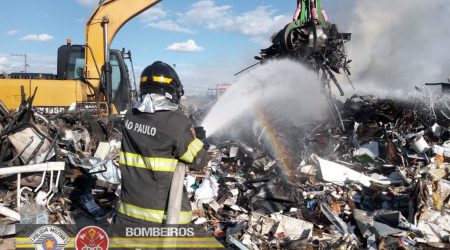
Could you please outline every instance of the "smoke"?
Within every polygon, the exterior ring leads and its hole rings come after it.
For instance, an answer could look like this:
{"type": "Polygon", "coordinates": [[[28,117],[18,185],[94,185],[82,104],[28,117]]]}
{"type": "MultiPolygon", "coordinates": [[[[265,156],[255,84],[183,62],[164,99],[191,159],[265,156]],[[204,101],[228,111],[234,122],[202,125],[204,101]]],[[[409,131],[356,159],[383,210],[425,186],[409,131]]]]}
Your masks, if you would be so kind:
{"type": "MultiPolygon", "coordinates": [[[[425,1],[421,0],[405,0],[391,1],[387,0],[371,1],[344,1],[342,4],[348,7],[335,9],[344,13],[336,13],[338,25],[343,32],[347,31],[352,33],[352,41],[346,44],[351,60],[351,78],[356,87],[355,92],[361,94],[373,94],[384,97],[405,98],[414,90],[414,86],[419,86],[427,82],[444,82],[450,75],[450,50],[448,46],[450,39],[450,31],[448,17],[450,6],[446,0],[425,1]]],[[[315,74],[290,61],[277,61],[262,66],[239,78],[213,108],[202,124],[210,135],[224,128],[247,112],[252,112],[255,105],[270,107],[270,116],[278,115],[296,123],[315,118],[326,109],[324,98],[320,93],[320,84],[315,74]]],[[[348,96],[352,94],[344,80],[341,80],[348,96]]],[[[341,1],[330,5],[341,5],[341,1]]],[[[334,11],[329,11],[332,19],[334,11]]]]}
{"type": "Polygon", "coordinates": [[[254,113],[255,108],[262,109],[274,119],[278,118],[286,120],[294,125],[299,125],[303,122],[318,118],[326,112],[326,103],[325,98],[321,93],[321,85],[316,74],[308,70],[298,63],[288,60],[280,60],[278,61],[273,61],[261,66],[254,70],[242,75],[218,101],[205,118],[202,125],[210,136],[225,128],[229,128],[233,122],[239,122],[239,119],[250,113],[254,113]]]}
{"type": "Polygon", "coordinates": [[[349,24],[349,30],[352,34],[352,41],[348,43],[350,57],[353,61],[351,65],[352,78],[357,87],[357,92],[364,90],[387,94],[399,89],[406,89],[411,90],[416,85],[421,85],[426,82],[444,82],[450,75],[450,49],[448,48],[450,40],[450,30],[448,18],[450,11],[450,6],[446,0],[425,1],[421,0],[403,0],[399,1],[383,0],[376,1],[358,1],[353,6],[351,20],[344,21],[349,24]]]}

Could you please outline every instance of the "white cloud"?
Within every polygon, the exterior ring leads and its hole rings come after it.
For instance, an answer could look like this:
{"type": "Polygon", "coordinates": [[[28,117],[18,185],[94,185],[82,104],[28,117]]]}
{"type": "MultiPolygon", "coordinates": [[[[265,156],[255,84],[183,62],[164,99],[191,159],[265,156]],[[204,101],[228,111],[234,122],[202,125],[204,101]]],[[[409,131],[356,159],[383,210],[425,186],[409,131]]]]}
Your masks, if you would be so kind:
{"type": "Polygon", "coordinates": [[[269,33],[282,28],[289,21],[287,16],[281,15],[274,15],[275,11],[271,10],[270,7],[264,6],[260,6],[254,10],[242,13],[242,14],[234,16],[225,16],[221,18],[215,20],[211,20],[208,24],[207,28],[229,31],[236,31],[244,35],[253,36],[261,35],[269,33]]]}
{"type": "Polygon", "coordinates": [[[7,35],[11,36],[14,35],[18,34],[20,32],[16,30],[9,30],[8,32],[7,30],[7,35]]]}
{"type": "Polygon", "coordinates": [[[140,15],[141,20],[145,25],[145,27],[147,27],[164,30],[169,31],[185,33],[193,33],[193,31],[187,28],[181,26],[175,22],[169,19],[164,19],[168,16],[168,12],[166,11],[159,5],[151,8],[140,15]]]}
{"type": "Polygon", "coordinates": [[[251,37],[253,41],[258,41],[267,40],[272,33],[279,30],[290,21],[290,17],[287,15],[276,15],[277,11],[269,6],[260,6],[250,11],[244,12],[239,14],[235,13],[230,5],[216,5],[215,1],[211,0],[202,0],[192,5],[191,9],[184,14],[180,19],[179,22],[206,27],[208,29],[232,32],[237,32],[243,35],[251,37]]]}
{"type": "Polygon", "coordinates": [[[152,22],[159,19],[164,18],[167,16],[167,12],[164,10],[163,10],[161,6],[155,6],[140,14],[140,16],[141,20],[146,23],[148,22],[152,22]]]}
{"type": "Polygon", "coordinates": [[[251,37],[251,41],[258,41],[267,40],[272,33],[281,29],[284,25],[290,21],[289,15],[277,15],[277,11],[269,6],[260,6],[253,10],[242,13],[236,13],[231,5],[217,5],[215,0],[201,0],[194,3],[186,13],[178,13],[173,21],[168,12],[164,10],[161,6],[154,7],[145,12],[141,15],[141,19],[145,26],[169,31],[188,33],[193,33],[192,28],[205,28],[213,30],[217,30],[231,32],[236,32],[251,37]]]}
{"type": "Polygon", "coordinates": [[[183,18],[186,22],[195,23],[199,24],[208,21],[219,19],[225,16],[231,16],[231,6],[229,5],[216,6],[214,0],[202,0],[192,5],[190,10],[186,12],[183,18]]]}
{"type": "MultiPolygon", "coordinates": [[[[29,65],[28,70],[29,72],[42,73],[51,73],[56,74],[56,56],[51,56],[35,54],[27,54],[27,64],[29,65]]],[[[6,72],[7,73],[16,72],[20,72],[24,70],[24,58],[21,56],[12,56],[9,54],[4,53],[0,55],[0,73],[6,72]]]]}
{"type": "Polygon", "coordinates": [[[5,57],[1,56],[3,57],[0,57],[0,67],[2,67],[8,64],[9,62],[9,60],[5,57]]]}
{"type": "Polygon", "coordinates": [[[31,34],[23,36],[20,40],[33,41],[43,41],[41,42],[49,41],[53,39],[53,36],[52,36],[48,34],[45,33],[41,34],[31,34]]]}
{"type": "Polygon", "coordinates": [[[194,40],[193,40],[190,39],[185,42],[182,42],[174,43],[168,46],[166,49],[171,51],[186,52],[199,52],[204,50],[202,47],[198,46],[194,40]]]}
{"type": "Polygon", "coordinates": [[[100,0],[76,0],[78,3],[86,7],[91,8],[92,8],[98,5],[99,1],[100,0]]]}
{"type": "Polygon", "coordinates": [[[186,33],[193,33],[193,31],[189,29],[179,26],[178,24],[171,20],[161,20],[163,21],[150,22],[145,25],[147,27],[149,27],[164,30],[177,32],[186,33]]]}

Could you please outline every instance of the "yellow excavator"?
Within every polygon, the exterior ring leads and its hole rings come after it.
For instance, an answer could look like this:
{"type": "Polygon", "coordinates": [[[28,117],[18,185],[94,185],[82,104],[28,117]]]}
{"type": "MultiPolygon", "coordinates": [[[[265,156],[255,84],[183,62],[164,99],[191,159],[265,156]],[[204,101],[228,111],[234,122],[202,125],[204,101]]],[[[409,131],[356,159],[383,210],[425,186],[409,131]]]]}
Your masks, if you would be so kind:
{"type": "Polygon", "coordinates": [[[133,98],[130,78],[124,58],[131,57],[131,52],[110,49],[110,44],[121,27],[128,21],[156,4],[162,0],[102,0],[86,23],[86,39],[84,45],[72,45],[69,38],[66,45],[61,46],[58,50],[57,59],[57,75],[42,74],[18,73],[6,75],[5,79],[0,79],[0,100],[9,110],[15,110],[20,106],[22,97],[21,86],[27,96],[31,96],[37,88],[33,103],[35,108],[48,113],[57,113],[65,110],[77,108],[84,110],[94,110],[104,114],[116,114],[128,108],[133,98]]]}

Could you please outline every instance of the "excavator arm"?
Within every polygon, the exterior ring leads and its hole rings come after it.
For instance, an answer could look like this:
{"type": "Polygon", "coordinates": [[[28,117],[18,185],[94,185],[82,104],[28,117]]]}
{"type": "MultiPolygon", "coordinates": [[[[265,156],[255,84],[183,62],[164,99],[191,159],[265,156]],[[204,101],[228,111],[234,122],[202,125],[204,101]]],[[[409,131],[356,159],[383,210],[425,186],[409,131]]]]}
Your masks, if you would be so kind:
{"type": "Polygon", "coordinates": [[[19,108],[21,97],[18,90],[21,85],[25,86],[26,95],[32,95],[32,90],[38,86],[39,90],[34,101],[35,107],[41,107],[51,113],[67,109],[74,104],[79,105],[82,109],[91,110],[94,102],[98,113],[107,107],[109,114],[115,114],[126,109],[130,105],[129,77],[126,65],[123,60],[123,53],[117,50],[110,50],[109,47],[120,28],[131,19],[150,8],[162,0],[101,0],[99,4],[87,22],[85,28],[86,36],[85,45],[72,45],[70,40],[58,49],[58,62],[56,79],[31,78],[24,76],[28,79],[0,79],[1,84],[0,99],[9,109],[19,108]]]}
{"type": "Polygon", "coordinates": [[[95,87],[99,87],[100,84],[101,70],[109,55],[109,46],[117,33],[123,25],[131,19],[158,3],[162,0],[103,0],[99,5],[87,22],[86,27],[86,44],[84,77],[95,87]]]}
{"type": "Polygon", "coordinates": [[[302,26],[308,22],[313,21],[317,24],[319,24],[325,27],[329,25],[328,21],[328,17],[325,10],[323,9],[321,4],[321,0],[297,0],[297,8],[295,12],[293,17],[293,21],[296,21],[298,26],[302,26]]]}

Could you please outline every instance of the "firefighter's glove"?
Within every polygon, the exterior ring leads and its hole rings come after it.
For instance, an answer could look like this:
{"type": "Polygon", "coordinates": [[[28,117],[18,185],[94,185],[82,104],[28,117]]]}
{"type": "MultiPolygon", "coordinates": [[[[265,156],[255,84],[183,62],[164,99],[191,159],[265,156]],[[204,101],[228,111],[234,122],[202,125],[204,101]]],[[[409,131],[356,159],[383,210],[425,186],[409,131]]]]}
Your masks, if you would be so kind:
{"type": "Polygon", "coordinates": [[[199,126],[194,128],[196,137],[201,140],[204,141],[206,140],[206,132],[203,127],[199,126]]]}

